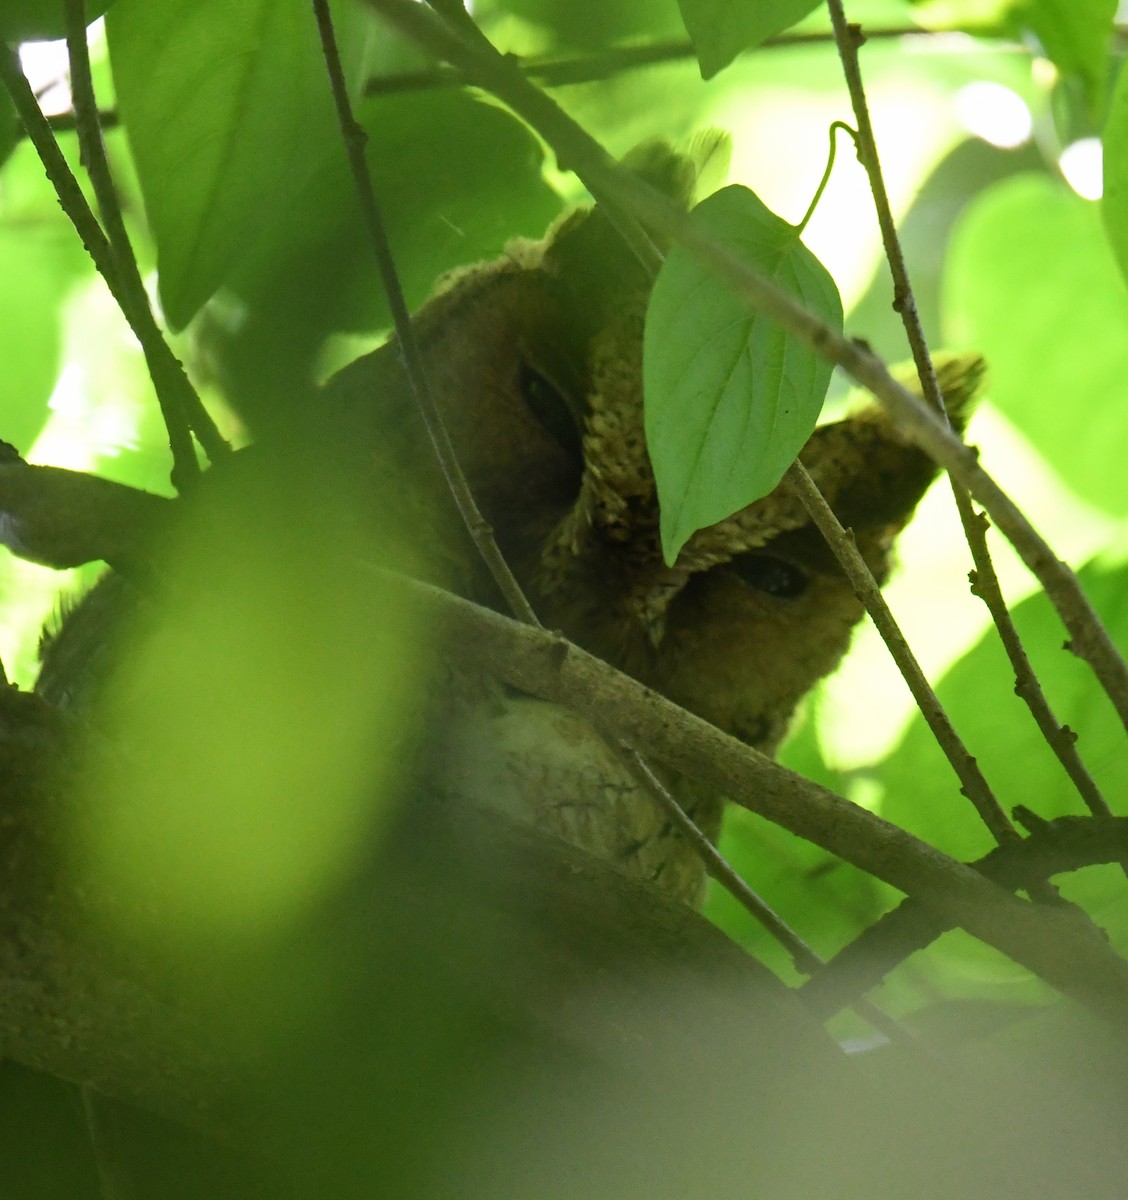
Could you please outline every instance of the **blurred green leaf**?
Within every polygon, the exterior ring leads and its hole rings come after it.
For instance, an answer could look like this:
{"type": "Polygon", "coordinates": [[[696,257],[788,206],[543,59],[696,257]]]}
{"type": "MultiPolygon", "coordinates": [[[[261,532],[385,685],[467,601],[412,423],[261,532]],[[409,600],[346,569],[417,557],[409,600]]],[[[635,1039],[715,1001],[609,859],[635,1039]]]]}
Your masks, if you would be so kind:
{"type": "MultiPolygon", "coordinates": [[[[648,308],[643,355],[646,436],[660,499],[663,551],[670,562],[695,530],[716,523],[770,492],[813,431],[830,380],[831,364],[785,333],[774,321],[753,312],[688,251],[675,246],[659,273],[648,308]]],[[[695,222],[834,327],[841,328],[843,317],[838,290],[827,271],[801,242],[796,229],[768,210],[750,190],[734,185],[714,194],[693,210],[695,222]]]]}
{"type": "Polygon", "coordinates": [[[1110,53],[1110,43],[1117,6],[1116,0],[1023,0],[1012,15],[1034,32],[1051,61],[1065,74],[1081,78],[1090,110],[1097,113],[1103,101],[1110,53]]]}
{"type": "Polygon", "coordinates": [[[1022,175],[989,188],[972,203],[954,233],[944,283],[946,342],[983,353],[990,367],[989,397],[1036,446],[1066,483],[1081,497],[1115,514],[1128,513],[1128,475],[1123,468],[1128,442],[1124,420],[1123,387],[1128,374],[1128,293],[1109,252],[1096,204],[1081,199],[1063,184],[1043,175],[1022,175]]]}
{"type": "MultiPolygon", "coordinates": [[[[0,40],[12,43],[37,40],[55,40],[65,37],[64,0],[0,0],[0,40]]],[[[114,0],[87,0],[85,11],[86,21],[88,25],[104,14],[111,6],[114,0]]]]}
{"type": "Polygon", "coordinates": [[[819,7],[819,0],[678,0],[684,22],[697,54],[703,78],[708,79],[728,65],[741,53],[756,46],[798,22],[819,7]]]}
{"type": "Polygon", "coordinates": [[[0,167],[4,164],[19,140],[20,132],[20,125],[14,108],[6,90],[0,90],[0,167]]]}
{"type": "Polygon", "coordinates": [[[48,402],[60,371],[62,342],[62,305],[76,280],[93,269],[69,223],[63,217],[30,144],[23,143],[8,162],[0,179],[0,363],[0,411],[3,415],[0,437],[27,453],[48,417],[48,402]]]}
{"type": "MultiPolygon", "coordinates": [[[[539,236],[560,208],[558,199],[541,177],[543,152],[526,127],[501,108],[462,92],[441,92],[373,98],[359,106],[358,116],[368,136],[366,155],[402,285],[411,307],[426,298],[439,275],[455,266],[496,255],[514,235],[539,236]]],[[[367,233],[358,216],[355,189],[342,153],[279,204],[270,234],[240,277],[240,284],[272,277],[277,264],[308,249],[316,249],[315,273],[304,282],[319,307],[329,306],[340,328],[378,327],[390,320],[367,233]]]]}
{"type": "MultiPolygon", "coordinates": [[[[270,225],[278,198],[291,194],[343,152],[312,10],[303,5],[280,5],[271,0],[120,0],[106,21],[120,115],[127,129],[149,218],[157,242],[162,305],[174,329],[185,325],[270,225]]],[[[362,9],[341,0],[333,9],[346,69],[353,84],[359,80],[368,26],[362,9]]]]}

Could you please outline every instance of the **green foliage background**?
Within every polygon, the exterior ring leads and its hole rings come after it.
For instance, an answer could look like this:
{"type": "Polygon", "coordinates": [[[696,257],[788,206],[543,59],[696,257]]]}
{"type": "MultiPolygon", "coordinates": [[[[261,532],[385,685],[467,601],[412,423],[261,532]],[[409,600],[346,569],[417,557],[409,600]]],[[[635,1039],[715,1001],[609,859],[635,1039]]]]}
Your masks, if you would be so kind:
{"type": "MultiPolygon", "coordinates": [[[[1125,332],[1128,325],[1128,103],[1111,0],[857,1],[847,11],[863,25],[971,30],[976,38],[872,39],[862,60],[880,147],[922,313],[934,347],[983,352],[992,368],[987,398],[969,433],[991,467],[1086,578],[1121,645],[1128,648],[1128,577],[1119,561],[1128,507],[1125,332]],[[1062,150],[1087,138],[1104,140],[1105,205],[1082,197],[1062,174],[1062,150]],[[1004,149],[972,133],[999,91],[1030,117],[1030,134],[1004,149]]],[[[308,8],[265,0],[116,0],[94,42],[101,102],[124,122],[107,133],[135,245],[171,329],[231,436],[243,438],[279,419],[332,365],[381,338],[388,313],[362,238],[308,8]]],[[[718,124],[733,133],[732,175],[783,221],[799,222],[823,171],[829,122],[851,117],[830,41],[752,49],[754,41],[789,28],[826,33],[826,14],[801,0],[759,6],[710,0],[479,0],[474,16],[504,50],[550,59],[691,36],[696,44],[665,62],[555,89],[557,100],[617,155],[649,137],[688,141],[695,131],[718,124]]],[[[60,213],[34,155],[0,102],[0,435],[34,460],[96,471],[134,485],[168,491],[165,442],[139,352],[60,213]]],[[[524,126],[483,96],[442,88],[387,92],[382,81],[429,65],[354,0],[333,5],[351,87],[369,138],[367,151],[410,304],[421,301],[440,272],[498,253],[512,235],[538,236],[564,204],[584,197],[524,126]]],[[[1048,817],[1077,807],[1035,738],[966,584],[967,563],[946,491],[936,488],[906,539],[890,602],[1005,803],[1024,802],[1048,817]]],[[[809,704],[783,759],[963,857],[983,853],[987,840],[867,630],[848,662],[809,704]]],[[[875,881],[745,814],[733,815],[723,850],[818,951],[829,954],[890,901],[875,881]]],[[[906,357],[862,170],[843,154],[803,241],[834,278],[846,308],[845,327],[892,361],[906,357]]],[[[1040,672],[1110,796],[1122,793],[1123,759],[1110,713],[1082,669],[1062,651],[1057,625],[1003,547],[999,563],[1040,672]]],[[[953,934],[899,976],[886,999],[896,1011],[947,998],[1035,999],[1040,993],[1018,969],[953,934]]],[[[7,558],[0,562],[0,656],[16,680],[32,680],[36,631],[68,580],[7,558]]],[[[782,971],[782,956],[725,896],[712,897],[708,913],[782,971]]],[[[1117,934],[1128,928],[1105,874],[1071,884],[1117,934]]],[[[0,20],[21,6],[0,0],[0,20]]],[[[73,164],[74,136],[60,135],[73,164]]],[[[831,405],[848,390],[836,380],[831,405]]]]}

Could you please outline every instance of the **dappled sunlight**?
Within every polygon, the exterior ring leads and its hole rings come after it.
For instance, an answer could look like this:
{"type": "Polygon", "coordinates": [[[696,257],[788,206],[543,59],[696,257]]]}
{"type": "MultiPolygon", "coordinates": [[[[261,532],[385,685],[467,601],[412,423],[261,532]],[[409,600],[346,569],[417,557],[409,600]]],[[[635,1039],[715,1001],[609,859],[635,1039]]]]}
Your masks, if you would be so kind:
{"type": "Polygon", "coordinates": [[[216,941],[233,949],[285,931],[346,878],[394,810],[403,758],[412,741],[422,685],[418,648],[426,631],[393,587],[351,571],[333,555],[301,564],[259,527],[261,542],[245,533],[218,539],[221,549],[194,538],[182,549],[162,610],[138,613],[139,639],[110,684],[107,721],[121,753],[92,753],[90,809],[100,816],[85,826],[73,852],[96,897],[90,915],[160,954],[212,954],[216,941]]]}

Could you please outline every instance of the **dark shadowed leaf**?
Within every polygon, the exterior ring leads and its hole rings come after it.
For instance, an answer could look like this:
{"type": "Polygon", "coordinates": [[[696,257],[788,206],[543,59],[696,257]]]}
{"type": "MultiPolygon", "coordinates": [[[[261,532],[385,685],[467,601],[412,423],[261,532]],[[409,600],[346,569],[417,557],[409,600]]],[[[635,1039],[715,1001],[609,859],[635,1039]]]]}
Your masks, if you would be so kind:
{"type": "MultiPolygon", "coordinates": [[[[185,325],[270,224],[278,197],[291,194],[342,150],[315,22],[309,5],[276,4],[273,0],[119,0],[106,22],[120,115],[126,126],[158,252],[161,301],[173,328],[185,325]]],[[[366,27],[361,9],[336,3],[337,31],[347,69],[355,77],[362,62],[366,27]]]]}
{"type": "MultiPolygon", "coordinates": [[[[65,0],[0,0],[0,41],[14,42],[61,39],[65,36],[65,0]]],[[[85,17],[87,24],[91,23],[107,11],[113,0],[87,0],[85,7],[85,17]]]]}
{"type": "Polygon", "coordinates": [[[703,77],[708,79],[728,65],[738,55],[795,24],[819,6],[819,0],[678,0],[685,26],[695,48],[703,77]]]}
{"type": "MultiPolygon", "coordinates": [[[[645,434],[658,486],[664,554],[670,562],[695,530],[711,525],[758,499],[774,488],[813,430],[830,380],[831,366],[770,319],[753,312],[692,254],[675,246],[658,276],[649,305],[644,342],[645,434]]],[[[843,317],[840,297],[831,276],[798,238],[796,229],[768,210],[750,190],[736,185],[716,193],[694,209],[693,220],[833,327],[841,329],[843,317]]]]}

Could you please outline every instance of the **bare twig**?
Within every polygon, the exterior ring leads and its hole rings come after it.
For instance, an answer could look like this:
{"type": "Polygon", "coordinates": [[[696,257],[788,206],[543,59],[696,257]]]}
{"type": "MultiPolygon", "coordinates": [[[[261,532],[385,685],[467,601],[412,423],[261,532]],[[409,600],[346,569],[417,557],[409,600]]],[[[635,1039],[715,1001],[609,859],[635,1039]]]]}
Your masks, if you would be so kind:
{"type": "Polygon", "coordinates": [[[611,201],[633,211],[661,237],[677,240],[695,252],[717,275],[752,307],[770,317],[818,353],[841,366],[887,408],[907,436],[967,487],[1014,546],[1057,609],[1069,634],[1071,650],[1089,664],[1128,728],[1128,668],[1071,571],[1056,555],[1006,493],[979,464],[977,454],[952,433],[944,419],[899,384],[868,347],[848,339],[817,318],[755,269],[696,227],[682,211],[645,182],[617,166],[613,159],[547,95],[534,88],[504,56],[473,46],[451,32],[413,0],[365,0],[378,12],[425,48],[464,70],[471,79],[509,105],[551,144],[561,162],[611,201]]]}
{"type": "Polygon", "coordinates": [[[1016,836],[1014,829],[972,756],[958,735],[895,620],[877,583],[854,542],[852,534],[844,529],[801,462],[796,461],[785,476],[836,557],[890,652],[925,720],[960,781],[961,791],[973,804],[987,826],[998,841],[1003,842],[1016,836]]]}
{"type": "Polygon", "coordinates": [[[429,385],[426,369],[416,340],[364,153],[367,136],[354,117],[348,95],[327,0],[312,0],[339,121],[363,217],[391,311],[398,345],[407,376],[447,483],[470,536],[511,611],[526,623],[539,624],[537,616],[500,552],[490,528],[479,509],[458,460],[429,385]]]}
{"type": "MultiPolygon", "coordinates": [[[[796,970],[808,977],[822,971],[826,964],[804,940],[751,888],[689,816],[639,753],[625,741],[619,741],[619,749],[628,764],[659,801],[669,817],[702,860],[709,875],[718,881],[788,953],[796,970]]],[[[903,1041],[910,1038],[908,1031],[871,1001],[858,994],[850,1005],[858,1016],[892,1041],[903,1041]]]]}
{"type": "MultiPolygon", "coordinates": [[[[858,50],[866,38],[859,27],[847,22],[842,0],[828,0],[829,12],[858,129],[856,139],[860,161],[867,172],[886,256],[894,282],[894,308],[901,316],[913,354],[924,397],[937,413],[947,416],[939,384],[924,335],[885,184],[861,74],[858,50]]],[[[1040,686],[1003,597],[986,541],[984,518],[975,510],[966,488],[955,477],[949,477],[956,505],[975,565],[970,589],[986,603],[1016,676],[1015,691],[1027,705],[1041,733],[1058,758],[1091,813],[1108,816],[1110,808],[1078,754],[1074,735],[1057,721],[1040,686]]]]}
{"type": "Polygon", "coordinates": [[[709,874],[720,882],[742,905],[788,952],[797,971],[808,975],[821,968],[822,960],[743,879],[690,817],[665,785],[635,749],[624,741],[619,741],[619,749],[630,766],[658,799],[666,813],[701,858],[709,874]]]}
{"type": "MultiPolygon", "coordinates": [[[[923,908],[919,902],[909,898],[861,933],[798,990],[822,1021],[875,988],[896,966],[946,932],[951,926],[923,908]]],[[[1128,862],[1128,818],[1072,816],[1046,822],[1033,822],[1030,837],[996,849],[970,866],[1011,891],[1036,889],[1058,874],[1100,864],[1128,862]]],[[[1023,810],[1016,809],[1016,819],[1023,819],[1023,810]]]]}
{"type": "MultiPolygon", "coordinates": [[[[115,265],[119,292],[118,301],[142,347],[166,425],[173,414],[178,422],[186,422],[213,462],[230,451],[155,321],[126,229],[101,132],[86,39],[85,0],[65,0],[66,32],[76,126],[83,160],[96,196],[115,265]]],[[[186,480],[199,472],[194,451],[177,460],[174,450],[174,472],[186,480]]],[[[174,434],[169,427],[170,445],[174,434]]]]}
{"type": "MultiPolygon", "coordinates": [[[[595,82],[619,76],[628,71],[696,59],[696,52],[689,38],[654,39],[638,45],[619,46],[578,55],[522,58],[514,55],[514,60],[526,77],[544,88],[595,82]]],[[[465,71],[447,66],[429,68],[377,76],[366,85],[365,94],[369,96],[464,86],[469,81],[465,71]]],[[[884,27],[867,31],[867,37],[875,40],[936,39],[961,33],[987,38],[1003,39],[1002,30],[991,26],[941,29],[905,25],[884,27]]],[[[833,42],[833,31],[812,31],[804,33],[786,33],[764,40],[755,51],[801,48],[833,42]]],[[[1016,51],[1022,49],[1016,43],[1005,40],[1016,51]]]]}

